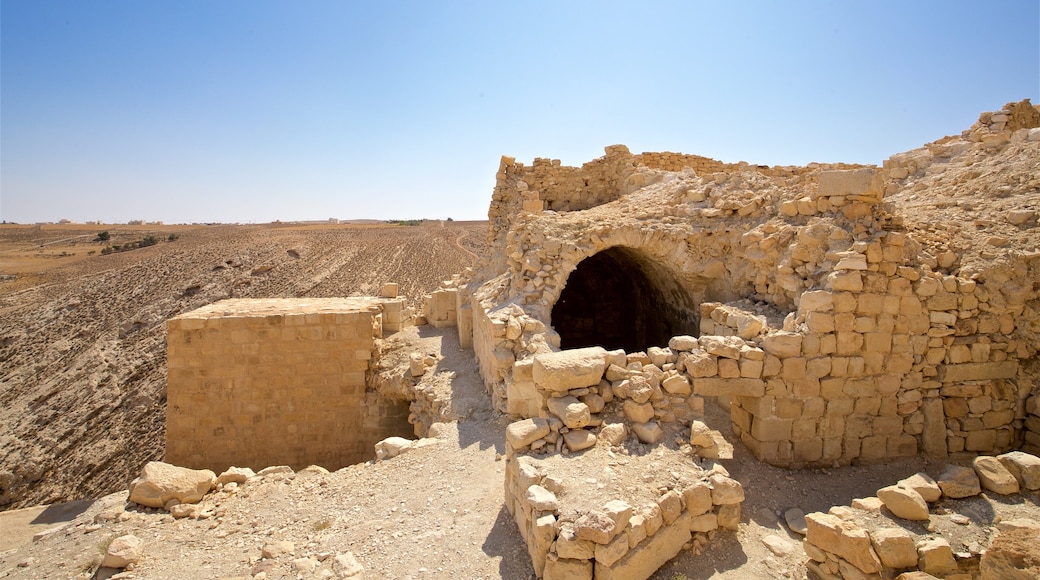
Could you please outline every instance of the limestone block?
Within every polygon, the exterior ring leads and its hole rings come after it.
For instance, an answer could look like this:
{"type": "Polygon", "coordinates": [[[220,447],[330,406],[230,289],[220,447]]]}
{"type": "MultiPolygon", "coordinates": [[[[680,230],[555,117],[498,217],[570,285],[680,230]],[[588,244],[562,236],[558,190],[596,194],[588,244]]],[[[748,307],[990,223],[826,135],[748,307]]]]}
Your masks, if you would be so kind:
{"type": "Polygon", "coordinates": [[[708,479],[711,490],[712,503],[715,505],[726,505],[739,503],[743,501],[745,497],[743,489],[740,483],[730,478],[720,474],[712,474],[708,479]]]}
{"type": "Polygon", "coordinates": [[[555,494],[540,485],[532,485],[527,488],[525,495],[525,502],[534,510],[548,512],[556,512],[559,508],[559,502],[555,494]]]}
{"type": "Polygon", "coordinates": [[[698,516],[712,509],[713,504],[712,497],[712,490],[707,482],[697,482],[686,488],[683,492],[683,499],[685,503],[687,512],[694,516],[698,516]]]}
{"type": "Polygon", "coordinates": [[[542,418],[530,418],[524,420],[512,423],[506,428],[506,439],[513,449],[519,449],[549,434],[550,430],[550,426],[546,420],[542,418]]]}
{"type": "Polygon", "coordinates": [[[550,353],[538,354],[534,356],[533,377],[539,388],[547,390],[560,392],[597,385],[603,377],[606,366],[605,359],[606,351],[601,347],[589,347],[550,353]]]}
{"type": "Polygon", "coordinates": [[[981,486],[979,478],[974,469],[955,465],[948,465],[940,475],[937,482],[944,495],[951,498],[960,498],[969,497],[977,495],[981,492],[981,486]]]}
{"type": "Polygon", "coordinates": [[[862,292],[864,288],[862,273],[855,271],[843,271],[841,272],[833,272],[828,275],[826,279],[826,284],[829,289],[835,292],[862,292]]]}
{"type": "Polygon", "coordinates": [[[736,530],[739,528],[741,509],[741,504],[736,503],[720,505],[716,514],[718,525],[721,529],[736,530]]]}
{"type": "Polygon", "coordinates": [[[574,528],[577,538],[590,541],[596,544],[608,544],[617,534],[616,523],[606,512],[599,510],[592,510],[580,516],[574,523],[574,528]]]}
{"type": "Polygon", "coordinates": [[[595,543],[587,539],[582,539],[577,536],[575,525],[568,522],[562,524],[558,533],[556,541],[556,552],[560,558],[583,560],[590,560],[594,557],[595,543]]]}
{"type": "Polygon", "coordinates": [[[739,378],[695,378],[693,390],[696,395],[703,396],[718,396],[722,395],[760,397],[765,395],[765,383],[762,379],[739,378]]]}
{"type": "Polygon", "coordinates": [[[999,379],[1012,379],[1018,374],[1018,361],[1003,361],[1001,362],[950,364],[938,366],[938,381],[947,383],[982,380],[999,379]]]}
{"type": "Polygon", "coordinates": [[[622,407],[625,417],[630,421],[634,423],[644,423],[653,419],[655,413],[652,404],[645,402],[640,404],[630,399],[625,401],[622,407]]]}
{"type": "Polygon", "coordinates": [[[691,531],[705,533],[717,529],[719,527],[716,513],[711,512],[710,512],[699,515],[691,516],[691,531]]]}
{"type": "Polygon", "coordinates": [[[740,359],[741,348],[745,346],[744,342],[740,337],[732,336],[702,336],[699,340],[700,347],[708,353],[714,355],[731,359],[740,359]]]}
{"type": "Polygon", "coordinates": [[[194,470],[176,466],[161,462],[152,461],[147,463],[138,477],[129,485],[129,500],[147,507],[162,508],[171,500],[176,500],[179,504],[197,503],[215,484],[216,476],[211,470],[194,470]]]}
{"type": "Polygon", "coordinates": [[[893,485],[881,488],[877,492],[877,496],[895,516],[904,519],[925,521],[929,519],[928,504],[915,489],[893,485]]]}
{"type": "Polygon", "coordinates": [[[570,451],[575,452],[583,450],[592,447],[596,444],[597,439],[596,435],[589,431],[584,429],[572,429],[563,435],[564,443],[570,451]]]}
{"type": "Polygon", "coordinates": [[[834,515],[816,512],[806,515],[807,528],[806,535],[807,541],[825,551],[843,558],[855,566],[859,571],[869,574],[880,571],[881,563],[871,545],[870,539],[865,530],[850,522],[846,522],[834,515]]]}
{"type": "Polygon", "coordinates": [[[546,560],[542,578],[545,580],[591,580],[593,577],[593,563],[591,559],[577,559],[565,558],[557,554],[549,553],[546,560]]]}
{"type": "Polygon", "coordinates": [[[533,523],[529,534],[526,539],[528,547],[528,552],[532,559],[532,564],[536,571],[536,575],[540,575],[544,570],[546,559],[553,540],[555,536],[555,529],[556,519],[554,515],[550,514],[539,516],[533,523]]]}
{"type": "Polygon", "coordinates": [[[627,429],[625,425],[621,423],[611,423],[603,426],[600,430],[598,439],[604,441],[610,445],[615,446],[621,445],[624,442],[628,435],[627,429]]]}
{"type": "Polygon", "coordinates": [[[654,444],[659,442],[663,438],[664,433],[659,424],[655,420],[641,423],[632,423],[632,431],[642,443],[649,444],[654,444]]]}
{"type": "Polygon", "coordinates": [[[776,357],[783,358],[799,356],[801,354],[802,336],[799,334],[788,332],[776,332],[762,338],[761,347],[765,352],[776,357]]]}
{"type": "Polygon", "coordinates": [[[919,472],[898,482],[897,485],[917,491],[926,502],[933,502],[937,501],[941,498],[942,492],[940,488],[933,478],[923,472],[919,472]]]}
{"type": "Polygon", "coordinates": [[[532,380],[517,380],[514,374],[514,380],[506,381],[507,412],[513,416],[529,417],[537,414],[542,405],[543,397],[532,380]]]}
{"type": "Polygon", "coordinates": [[[717,359],[706,352],[702,350],[696,350],[684,355],[682,359],[685,371],[693,378],[704,378],[716,376],[718,372],[717,359]]]}
{"type": "Polygon", "coordinates": [[[832,293],[828,291],[807,291],[801,295],[798,306],[800,312],[806,313],[813,312],[832,312],[834,304],[832,293]]]}
{"type": "Polygon", "coordinates": [[[594,574],[596,579],[609,580],[627,580],[637,578],[648,578],[658,569],[677,555],[691,538],[691,516],[683,514],[671,525],[664,527],[611,566],[601,563],[597,557],[594,574]]]}
{"type": "Polygon", "coordinates": [[[588,425],[591,418],[591,414],[588,406],[573,396],[565,396],[563,397],[551,397],[546,401],[549,411],[561,419],[566,427],[573,429],[579,429],[588,425]]]}
{"type": "Polygon", "coordinates": [[[1001,463],[1018,481],[1022,488],[1032,491],[1040,489],[1040,458],[1034,455],[1020,451],[1014,451],[997,456],[997,458],[1001,463]]]}
{"type": "Polygon", "coordinates": [[[834,170],[822,171],[819,176],[816,195],[820,197],[843,196],[860,196],[870,199],[875,199],[879,202],[882,196],[881,181],[878,177],[877,171],[871,168],[863,168],[848,170],[834,170]]]}
{"type": "Polygon", "coordinates": [[[699,348],[699,343],[697,338],[687,335],[681,335],[670,338],[668,345],[672,351],[680,352],[681,351],[686,352],[695,350],[699,348]]]}
{"type": "Polygon", "coordinates": [[[931,574],[936,577],[943,578],[952,573],[957,571],[957,564],[954,558],[952,550],[947,540],[941,537],[923,539],[917,546],[918,556],[918,566],[921,571],[931,574]]]}
{"type": "Polygon", "coordinates": [[[1018,493],[1020,489],[1019,482],[1012,474],[996,457],[988,456],[978,456],[973,461],[974,470],[977,474],[981,487],[999,494],[1005,495],[1018,493]]]}
{"type": "Polygon", "coordinates": [[[232,466],[220,474],[215,481],[215,485],[224,485],[230,483],[234,483],[241,484],[246,482],[250,478],[256,476],[253,470],[249,468],[241,468],[232,466]]]}
{"type": "Polygon", "coordinates": [[[658,502],[663,520],[665,525],[671,525],[679,516],[682,510],[681,497],[675,490],[670,490],[658,498],[658,502]]]}
{"type": "Polygon", "coordinates": [[[678,395],[688,395],[692,392],[690,382],[682,375],[672,375],[672,376],[665,378],[661,383],[662,388],[668,393],[678,395]]]}
{"type": "Polygon", "coordinates": [[[871,543],[880,560],[885,567],[895,569],[916,567],[918,560],[918,553],[912,536],[905,530],[901,528],[882,528],[870,532],[871,543]]]}
{"type": "Polygon", "coordinates": [[[696,447],[711,447],[715,446],[715,442],[711,432],[710,427],[701,421],[695,420],[691,422],[690,445],[696,447]]]}

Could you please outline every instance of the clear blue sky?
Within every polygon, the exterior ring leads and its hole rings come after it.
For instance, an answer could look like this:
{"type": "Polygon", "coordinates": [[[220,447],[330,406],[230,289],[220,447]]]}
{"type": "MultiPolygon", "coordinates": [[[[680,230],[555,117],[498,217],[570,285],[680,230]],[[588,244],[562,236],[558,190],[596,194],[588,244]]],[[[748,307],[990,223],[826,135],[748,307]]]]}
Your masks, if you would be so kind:
{"type": "Polygon", "coordinates": [[[608,1],[281,1],[243,0],[95,1],[1,0],[0,22],[0,218],[18,222],[82,220],[256,221],[340,218],[427,218],[485,219],[500,155],[558,158],[573,166],[601,156],[605,145],[625,143],[635,152],[668,150],[769,165],[832,161],[871,163],[969,127],[980,113],[1026,97],[1040,102],[1040,3],[1035,0],[965,1],[612,2],[608,1]]]}

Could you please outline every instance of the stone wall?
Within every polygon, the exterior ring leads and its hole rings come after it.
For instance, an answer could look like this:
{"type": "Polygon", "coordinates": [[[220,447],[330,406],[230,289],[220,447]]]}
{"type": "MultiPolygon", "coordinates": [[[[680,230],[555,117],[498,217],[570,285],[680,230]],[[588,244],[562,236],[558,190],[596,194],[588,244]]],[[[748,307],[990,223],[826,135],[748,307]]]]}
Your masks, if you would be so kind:
{"type": "MultiPolygon", "coordinates": [[[[937,456],[958,452],[997,453],[1040,441],[1035,401],[1040,388],[1040,252],[1035,246],[1039,199],[1021,193],[1025,208],[975,221],[973,228],[1005,232],[981,239],[985,247],[969,246],[931,226],[908,232],[905,222],[915,207],[946,207],[948,195],[1004,184],[992,196],[1033,191],[1035,175],[1012,173],[983,181],[982,163],[995,173],[1040,149],[1040,112],[1025,101],[984,116],[969,131],[890,158],[881,168],[815,164],[801,168],[765,168],[668,153],[633,155],[621,146],[608,147],[606,156],[575,169],[541,159],[530,167],[503,158],[490,213],[489,237],[495,258],[458,290],[458,301],[471,307],[473,346],[497,409],[519,417],[549,417],[548,396],[526,374],[525,362],[560,349],[564,328],[554,325],[554,309],[581,263],[611,250],[629,275],[641,275],[664,301],[652,310],[675,328],[693,323],[701,342],[690,351],[676,351],[673,372],[686,377],[694,395],[728,401],[734,431],[758,458],[783,466],[830,465],[926,453],[937,456]],[[937,182],[955,190],[929,191],[926,186],[937,182]],[[1026,248],[1004,250],[1014,237],[1026,248]],[[897,193],[908,210],[887,201],[897,193]],[[720,338],[737,340],[726,349],[720,338]]],[[[594,283],[583,299],[599,323],[618,317],[616,301],[600,303],[594,283]]],[[[607,273],[593,282],[608,284],[614,279],[607,273]]],[[[644,346],[642,356],[667,343],[644,346]]]]}
{"type": "Polygon", "coordinates": [[[313,464],[332,469],[370,459],[376,442],[389,436],[410,433],[407,403],[386,399],[367,388],[368,373],[378,352],[375,340],[382,336],[384,308],[399,314],[403,309],[403,299],[348,298],[340,299],[310,299],[224,300],[168,320],[167,351],[168,368],[166,443],[166,462],[193,468],[206,468],[219,472],[233,465],[258,469],[272,465],[289,465],[297,469],[313,464]]]}
{"type": "Polygon", "coordinates": [[[1040,488],[1040,458],[1021,452],[1013,452],[996,457],[982,456],[975,459],[971,467],[950,465],[935,479],[924,473],[915,474],[892,485],[879,489],[875,497],[854,499],[851,506],[836,506],[826,513],[807,514],[804,548],[809,558],[807,566],[818,578],[891,578],[906,572],[920,571],[936,578],[1032,578],[1040,570],[1022,550],[1004,553],[1000,537],[1024,532],[1032,545],[1040,538],[1040,523],[1032,519],[1011,518],[992,509],[1025,501],[1040,488]],[[964,532],[972,527],[986,530],[980,541],[962,539],[977,537],[964,532]],[[1001,499],[997,502],[974,499],[980,494],[1001,499]]]}

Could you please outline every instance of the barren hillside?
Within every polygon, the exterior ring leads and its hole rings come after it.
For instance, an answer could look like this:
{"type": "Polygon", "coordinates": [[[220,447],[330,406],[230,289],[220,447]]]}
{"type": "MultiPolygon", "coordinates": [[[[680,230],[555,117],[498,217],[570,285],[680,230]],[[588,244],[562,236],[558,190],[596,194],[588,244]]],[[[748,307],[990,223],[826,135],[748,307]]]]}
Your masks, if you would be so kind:
{"type": "Polygon", "coordinates": [[[124,488],[147,460],[162,458],[165,415],[165,321],[172,316],[227,297],[261,297],[344,296],[376,293],[383,282],[396,281],[414,306],[421,306],[421,296],[472,264],[484,250],[486,223],[450,223],[418,226],[143,226],[3,226],[0,230],[0,373],[0,509],[97,496],[124,488]],[[160,240],[156,245],[102,256],[105,243],[92,241],[106,227],[112,237],[107,245],[123,245],[151,235],[160,240]]]}

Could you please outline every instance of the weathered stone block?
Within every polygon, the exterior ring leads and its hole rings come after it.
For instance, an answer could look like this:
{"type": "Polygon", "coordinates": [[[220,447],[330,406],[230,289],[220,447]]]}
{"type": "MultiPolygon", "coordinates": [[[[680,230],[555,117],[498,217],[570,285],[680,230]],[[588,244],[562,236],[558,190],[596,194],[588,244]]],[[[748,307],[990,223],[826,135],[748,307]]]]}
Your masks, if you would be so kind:
{"type": "Polygon", "coordinates": [[[606,351],[601,347],[590,347],[550,353],[538,354],[534,356],[533,379],[540,389],[560,392],[598,385],[606,369],[606,351]]]}

